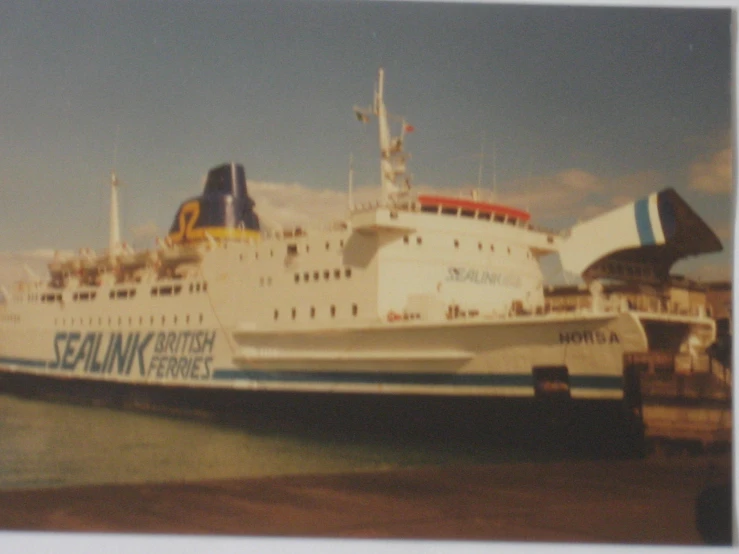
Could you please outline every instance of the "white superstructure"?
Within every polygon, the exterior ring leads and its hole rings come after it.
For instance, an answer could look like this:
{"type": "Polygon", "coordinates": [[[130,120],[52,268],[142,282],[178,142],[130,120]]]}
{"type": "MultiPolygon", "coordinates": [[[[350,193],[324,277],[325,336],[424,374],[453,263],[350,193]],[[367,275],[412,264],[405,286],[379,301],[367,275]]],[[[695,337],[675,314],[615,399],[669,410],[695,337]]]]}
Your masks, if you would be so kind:
{"type": "MultiPolygon", "coordinates": [[[[599,254],[582,232],[559,234],[532,228],[526,211],[470,199],[411,194],[403,145],[407,124],[403,120],[400,134],[393,137],[383,99],[382,70],[372,107],[355,112],[361,120],[378,117],[382,196],[375,206],[354,206],[346,221],[307,232],[300,229],[260,232],[240,165],[228,164],[212,170],[202,197],[182,203],[169,235],[155,250],[135,252],[121,243],[118,230],[117,181],[113,177],[110,250],[102,254],[83,249],[75,258],[53,260],[48,281],[19,283],[0,308],[0,370],[7,375],[18,373],[64,379],[101,380],[147,385],[237,389],[532,397],[550,389],[575,398],[621,399],[625,354],[647,353],[656,341],[659,349],[676,354],[690,345],[705,348],[714,340],[715,324],[706,315],[632,311],[621,298],[605,298],[595,286],[589,308],[568,312],[551,312],[545,298],[539,257],[562,250],[571,266],[584,267],[599,254]],[[575,241],[581,241],[587,258],[579,259],[575,241]]],[[[609,241],[609,248],[639,246],[644,228],[638,207],[620,209],[627,218],[635,216],[636,244],[609,241]]],[[[659,223],[660,213],[649,203],[647,214],[659,223]]]]}

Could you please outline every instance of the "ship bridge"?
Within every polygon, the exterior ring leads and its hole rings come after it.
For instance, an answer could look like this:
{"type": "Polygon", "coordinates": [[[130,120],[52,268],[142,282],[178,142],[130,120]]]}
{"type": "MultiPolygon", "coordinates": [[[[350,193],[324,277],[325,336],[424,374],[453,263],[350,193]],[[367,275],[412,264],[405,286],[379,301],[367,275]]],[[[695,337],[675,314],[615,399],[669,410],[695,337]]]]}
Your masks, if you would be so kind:
{"type": "Polygon", "coordinates": [[[563,240],[560,250],[560,257],[564,270],[578,274],[587,282],[600,278],[655,284],[664,284],[669,278],[669,271],[676,262],[687,257],[722,251],[722,244],[714,232],[697,213],[693,211],[674,189],[669,188],[572,227],[567,238],[563,240]]]}

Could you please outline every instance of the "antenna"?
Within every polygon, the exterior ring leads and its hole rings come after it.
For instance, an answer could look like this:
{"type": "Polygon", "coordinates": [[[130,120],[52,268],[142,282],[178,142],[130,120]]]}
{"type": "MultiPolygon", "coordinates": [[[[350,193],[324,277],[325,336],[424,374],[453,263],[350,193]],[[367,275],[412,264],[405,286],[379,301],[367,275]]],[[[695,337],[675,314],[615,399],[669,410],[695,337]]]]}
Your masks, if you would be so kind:
{"type": "Polygon", "coordinates": [[[353,193],[353,154],[350,152],[349,174],[348,185],[348,208],[350,213],[354,210],[353,193]]]}
{"type": "Polygon", "coordinates": [[[118,181],[114,171],[111,174],[111,193],[110,216],[109,249],[109,256],[112,257],[116,254],[121,241],[120,236],[119,208],[118,203],[118,181]]]}
{"type": "Polygon", "coordinates": [[[118,181],[115,172],[117,161],[117,157],[118,137],[120,126],[117,125],[114,145],[113,166],[111,173],[111,192],[110,215],[109,244],[109,257],[112,258],[116,255],[121,242],[120,233],[120,223],[118,199],[118,181]]]}
{"type": "Polygon", "coordinates": [[[493,198],[497,200],[497,156],[496,147],[495,143],[493,143],[493,198]]]}
{"type": "Polygon", "coordinates": [[[483,129],[482,135],[480,153],[480,158],[478,172],[478,180],[477,187],[478,191],[481,190],[482,184],[482,175],[484,160],[485,135],[485,131],[483,129]]]}

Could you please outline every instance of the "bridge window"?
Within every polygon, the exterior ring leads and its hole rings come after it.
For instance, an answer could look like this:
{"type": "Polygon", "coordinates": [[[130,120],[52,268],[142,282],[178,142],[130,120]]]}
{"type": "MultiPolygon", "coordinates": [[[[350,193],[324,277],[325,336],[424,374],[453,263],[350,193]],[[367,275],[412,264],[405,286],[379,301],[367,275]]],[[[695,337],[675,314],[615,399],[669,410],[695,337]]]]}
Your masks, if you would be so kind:
{"type": "Polygon", "coordinates": [[[341,275],[341,270],[339,269],[335,269],[334,272],[334,278],[336,279],[340,279],[341,275]]]}
{"type": "Polygon", "coordinates": [[[451,207],[442,207],[442,214],[449,215],[457,215],[458,209],[459,208],[451,207]]]}
{"type": "Polygon", "coordinates": [[[475,211],[473,210],[463,210],[465,209],[461,210],[461,215],[462,217],[466,217],[473,218],[475,214],[475,211]]]}
{"type": "Polygon", "coordinates": [[[345,277],[347,278],[351,278],[352,272],[351,268],[346,268],[345,271],[345,277]]]}

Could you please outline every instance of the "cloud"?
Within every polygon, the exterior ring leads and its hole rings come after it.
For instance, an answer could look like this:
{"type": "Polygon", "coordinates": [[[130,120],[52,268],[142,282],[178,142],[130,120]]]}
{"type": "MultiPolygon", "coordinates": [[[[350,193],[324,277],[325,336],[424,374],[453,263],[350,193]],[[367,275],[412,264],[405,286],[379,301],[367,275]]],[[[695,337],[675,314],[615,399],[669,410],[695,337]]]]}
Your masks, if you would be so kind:
{"type": "Polygon", "coordinates": [[[16,253],[0,252],[0,285],[8,286],[22,280],[28,280],[30,276],[28,270],[40,279],[45,279],[47,275],[47,265],[54,255],[54,250],[37,249],[37,250],[16,253]]]}
{"type": "Polygon", "coordinates": [[[673,273],[683,273],[688,277],[695,280],[704,281],[728,281],[732,279],[732,275],[733,269],[730,262],[724,263],[717,262],[708,264],[704,263],[697,265],[695,263],[683,262],[684,265],[676,265],[673,269],[673,273]]]}
{"type": "MultiPolygon", "coordinates": [[[[285,226],[300,226],[307,227],[328,224],[333,220],[345,218],[348,211],[348,192],[328,189],[313,189],[298,183],[281,183],[250,181],[249,192],[256,203],[256,210],[262,222],[266,227],[285,226]]],[[[356,187],[353,194],[355,204],[369,203],[378,197],[379,187],[356,187]]]]}
{"type": "Polygon", "coordinates": [[[160,228],[153,222],[148,222],[135,227],[130,228],[130,235],[132,238],[133,245],[138,248],[147,246],[143,243],[151,243],[158,237],[162,237],[167,233],[160,228]]]}
{"type": "Polygon", "coordinates": [[[692,163],[689,169],[690,177],[689,183],[691,188],[711,194],[729,194],[732,190],[732,165],[733,157],[731,148],[727,147],[716,152],[711,155],[704,156],[692,163]]]}
{"type": "Polygon", "coordinates": [[[716,225],[712,226],[715,233],[722,241],[733,241],[734,231],[733,224],[729,222],[722,225],[716,225]]]}

